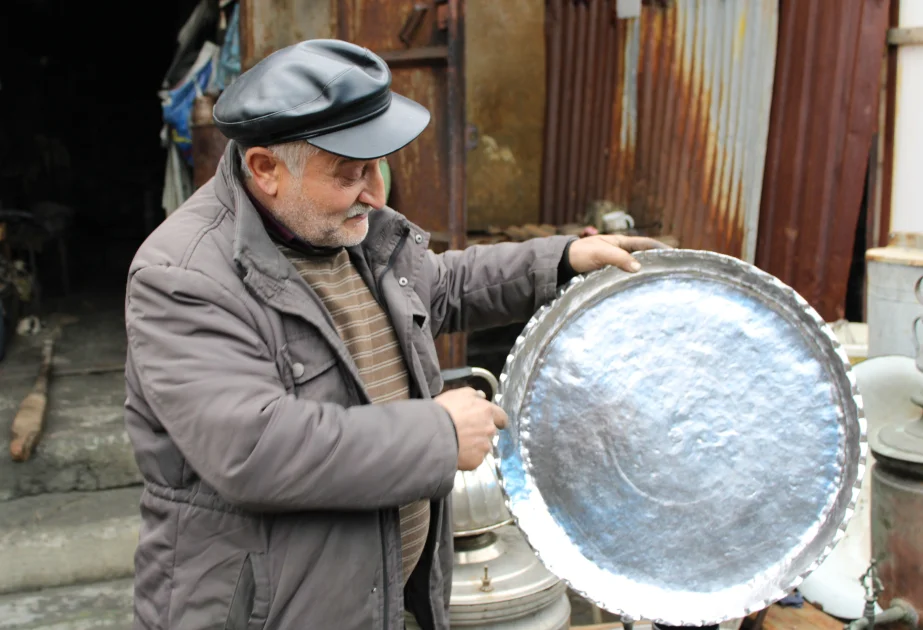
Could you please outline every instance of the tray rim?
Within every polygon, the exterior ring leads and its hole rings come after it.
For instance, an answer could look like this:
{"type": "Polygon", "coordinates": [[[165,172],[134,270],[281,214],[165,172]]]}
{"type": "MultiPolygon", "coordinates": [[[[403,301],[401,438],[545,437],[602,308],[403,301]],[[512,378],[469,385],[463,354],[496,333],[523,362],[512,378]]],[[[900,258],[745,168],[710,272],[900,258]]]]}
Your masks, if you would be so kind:
{"type": "MultiPolygon", "coordinates": [[[[543,552],[536,547],[532,535],[521,527],[519,513],[514,507],[502,469],[501,455],[498,448],[500,433],[493,439],[494,466],[507,509],[533,551],[546,568],[567,584],[573,590],[596,606],[629,620],[643,618],[659,623],[676,626],[691,625],[697,626],[716,624],[732,619],[745,617],[766,608],[795,590],[809,574],[818,568],[845,536],[847,526],[854,514],[863,479],[867,473],[868,435],[866,419],[852,364],[832,328],[799,293],[776,277],[751,264],[729,255],[703,250],[677,249],[646,250],[633,254],[643,266],[639,272],[627,272],[615,267],[607,267],[585,274],[579,274],[557,289],[553,298],[536,310],[517,338],[505,361],[494,402],[502,407],[510,379],[509,370],[516,363],[518,354],[567,297],[590,281],[604,275],[613,275],[613,284],[628,278],[631,285],[643,282],[645,277],[662,276],[665,270],[649,269],[659,259],[687,259],[734,266],[748,280],[746,287],[766,285],[781,293],[805,320],[816,329],[831,355],[839,359],[834,367],[841,368],[849,391],[843,393],[844,402],[852,401],[858,437],[858,457],[852,466],[844,465],[843,471],[855,471],[855,481],[849,485],[843,484],[836,493],[837,498],[849,492],[849,499],[830,539],[810,565],[783,586],[775,585],[771,596],[755,601],[741,609],[728,609],[718,618],[692,620],[670,612],[669,603],[665,604],[663,614],[657,614],[653,611],[628,611],[618,606],[614,609],[601,599],[575,586],[567,576],[558,574],[546,564],[543,552]]],[[[563,323],[554,327],[545,344],[549,343],[562,328],[563,323]]],[[[844,410],[848,422],[852,420],[849,410],[844,410]]],[[[536,375],[530,372],[528,382],[532,381],[536,375]]],[[[716,279],[721,279],[717,274],[709,274],[716,279]]],[[[836,516],[832,509],[830,516],[836,516]]]]}

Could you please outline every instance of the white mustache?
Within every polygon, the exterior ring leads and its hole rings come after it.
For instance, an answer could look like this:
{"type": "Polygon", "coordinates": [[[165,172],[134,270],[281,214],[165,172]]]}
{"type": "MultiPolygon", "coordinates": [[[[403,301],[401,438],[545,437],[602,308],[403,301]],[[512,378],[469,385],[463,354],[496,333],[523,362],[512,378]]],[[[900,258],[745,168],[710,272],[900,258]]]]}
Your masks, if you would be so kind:
{"type": "Polygon", "coordinates": [[[370,213],[374,209],[368,204],[356,203],[348,210],[347,215],[348,218],[352,218],[370,213]]]}

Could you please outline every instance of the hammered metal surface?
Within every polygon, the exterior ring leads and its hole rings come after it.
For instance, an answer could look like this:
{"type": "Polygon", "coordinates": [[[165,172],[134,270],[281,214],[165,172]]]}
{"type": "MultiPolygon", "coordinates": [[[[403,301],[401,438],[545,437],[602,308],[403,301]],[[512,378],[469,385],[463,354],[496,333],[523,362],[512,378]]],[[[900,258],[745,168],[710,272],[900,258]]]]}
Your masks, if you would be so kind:
{"type": "Polygon", "coordinates": [[[637,275],[610,268],[578,278],[530,321],[508,359],[497,398],[510,417],[510,427],[498,439],[500,477],[512,514],[547,567],[594,603],[613,612],[674,625],[705,625],[743,616],[784,596],[826,557],[850,517],[864,471],[865,423],[849,362],[831,330],[799,296],[776,279],[736,259],[712,253],[676,250],[639,253],[643,268],[637,275]]]}

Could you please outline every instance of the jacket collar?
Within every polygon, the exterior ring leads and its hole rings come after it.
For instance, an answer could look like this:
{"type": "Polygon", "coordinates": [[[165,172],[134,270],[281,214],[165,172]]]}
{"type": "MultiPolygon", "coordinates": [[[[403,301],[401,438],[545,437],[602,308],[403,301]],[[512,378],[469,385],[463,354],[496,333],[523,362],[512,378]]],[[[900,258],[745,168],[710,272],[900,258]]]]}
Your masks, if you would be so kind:
{"type": "MultiPolygon", "coordinates": [[[[260,215],[247,194],[241,179],[235,143],[230,141],[214,177],[214,191],[219,201],[234,217],[235,230],[233,256],[244,283],[256,296],[277,310],[303,319],[316,327],[350,372],[358,389],[367,398],[358,369],[338,335],[332,318],[317,295],[300,276],[289,261],[272,240],[260,215]]],[[[421,392],[429,386],[410,341],[410,327],[415,316],[425,317],[426,313],[414,306],[409,294],[422,266],[429,237],[396,211],[386,208],[369,214],[369,232],[362,244],[348,250],[360,273],[389,313],[405,313],[404,322],[393,322],[408,361],[408,368],[421,392]],[[423,238],[411,238],[412,245],[398,250],[399,243],[413,230],[423,238]],[[402,284],[394,277],[397,269],[411,281],[402,284]]]]}

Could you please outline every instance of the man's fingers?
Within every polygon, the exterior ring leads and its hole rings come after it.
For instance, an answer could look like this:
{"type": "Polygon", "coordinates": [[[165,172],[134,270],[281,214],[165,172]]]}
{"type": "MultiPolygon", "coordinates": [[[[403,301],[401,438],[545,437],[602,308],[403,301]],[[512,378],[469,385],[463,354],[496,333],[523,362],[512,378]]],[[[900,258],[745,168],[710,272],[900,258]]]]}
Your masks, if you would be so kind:
{"type": "Polygon", "coordinates": [[[497,429],[505,429],[508,425],[508,417],[506,413],[502,408],[497,405],[492,405],[493,418],[494,424],[497,429]]]}
{"type": "Polygon", "coordinates": [[[623,236],[619,239],[618,246],[630,252],[634,252],[655,249],[672,249],[672,247],[653,238],[636,236],[623,236]]]}
{"type": "Polygon", "coordinates": [[[623,270],[630,272],[634,272],[640,269],[640,263],[632,257],[630,253],[624,249],[618,246],[604,248],[600,253],[602,266],[609,265],[615,266],[623,270]]]}

